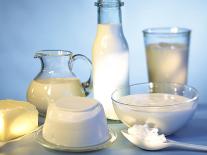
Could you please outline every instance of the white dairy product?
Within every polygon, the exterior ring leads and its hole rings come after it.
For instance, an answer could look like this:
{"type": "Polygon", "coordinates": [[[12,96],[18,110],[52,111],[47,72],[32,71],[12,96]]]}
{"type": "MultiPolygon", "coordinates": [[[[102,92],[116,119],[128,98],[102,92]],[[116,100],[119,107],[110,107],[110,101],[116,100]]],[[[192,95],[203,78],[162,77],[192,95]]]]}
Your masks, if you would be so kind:
{"type": "Polygon", "coordinates": [[[196,107],[194,103],[195,102],[185,102],[190,99],[185,97],[176,95],[160,93],[153,93],[151,94],[138,94],[121,97],[119,100],[120,104],[115,103],[114,106],[117,113],[119,117],[123,122],[125,124],[128,126],[132,126],[135,124],[144,124],[146,123],[161,130],[161,132],[167,135],[171,134],[182,127],[192,116],[194,112],[196,107]]]}
{"type": "Polygon", "coordinates": [[[35,106],[27,102],[11,100],[0,100],[0,141],[7,141],[23,135],[29,133],[33,130],[38,126],[38,112],[35,107],[35,106]]]}
{"type": "Polygon", "coordinates": [[[159,148],[163,146],[163,142],[164,144],[167,140],[164,134],[159,135],[158,132],[159,130],[156,128],[151,128],[147,125],[149,124],[140,125],[136,124],[129,128],[128,129],[128,134],[132,135],[136,140],[137,144],[138,145],[142,148],[159,148]]]}
{"type": "Polygon", "coordinates": [[[187,83],[188,62],[188,47],[186,44],[168,43],[159,43],[155,44],[151,44],[147,45],[146,50],[147,63],[148,67],[148,71],[149,81],[152,82],[171,82],[185,84],[187,83]]]}
{"type": "Polygon", "coordinates": [[[85,94],[82,87],[79,79],[77,78],[48,78],[50,79],[34,80],[32,81],[28,90],[27,95],[27,100],[31,103],[36,106],[39,112],[44,115],[46,112],[48,104],[57,100],[63,97],[72,96],[85,96],[85,94]]]}
{"type": "Polygon", "coordinates": [[[128,58],[128,46],[124,37],[121,24],[99,24],[98,27],[96,39],[94,43],[93,50],[92,58],[93,66],[93,82],[94,98],[98,100],[103,105],[107,118],[116,120],[118,119],[114,111],[111,99],[112,92],[121,87],[126,87],[125,92],[120,92],[122,96],[127,93],[127,88],[129,84],[128,58]]]}
{"type": "Polygon", "coordinates": [[[109,133],[106,119],[104,113],[103,107],[96,100],[80,97],[67,97],[59,100],[55,103],[49,105],[44,126],[43,127],[43,137],[48,141],[54,144],[63,146],[74,147],[83,147],[95,145],[102,143],[109,139],[109,133]]]}

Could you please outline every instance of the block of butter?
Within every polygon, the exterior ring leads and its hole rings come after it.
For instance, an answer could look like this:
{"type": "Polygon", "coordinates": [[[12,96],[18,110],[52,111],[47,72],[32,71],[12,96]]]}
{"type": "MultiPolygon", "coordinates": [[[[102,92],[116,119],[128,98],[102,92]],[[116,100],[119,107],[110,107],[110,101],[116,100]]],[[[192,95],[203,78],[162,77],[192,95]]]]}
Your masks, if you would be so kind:
{"type": "Polygon", "coordinates": [[[36,128],[38,125],[38,112],[35,107],[35,106],[27,102],[11,100],[0,100],[0,141],[7,141],[15,138],[28,133],[32,130],[36,128]]]}

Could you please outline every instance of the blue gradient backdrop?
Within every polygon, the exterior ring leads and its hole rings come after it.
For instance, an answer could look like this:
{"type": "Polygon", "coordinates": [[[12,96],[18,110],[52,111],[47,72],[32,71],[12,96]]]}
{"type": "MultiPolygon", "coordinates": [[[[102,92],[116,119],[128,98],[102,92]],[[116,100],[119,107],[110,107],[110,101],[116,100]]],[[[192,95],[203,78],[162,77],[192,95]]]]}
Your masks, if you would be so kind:
{"type": "MultiPolygon", "coordinates": [[[[33,58],[34,52],[43,49],[64,49],[83,54],[91,58],[91,50],[96,31],[97,10],[93,0],[0,0],[0,99],[9,98],[25,100],[26,91],[30,81],[31,81],[40,69],[40,62],[33,58]]],[[[148,27],[171,26],[177,26],[192,28],[192,33],[189,68],[189,84],[194,86],[199,90],[201,98],[199,99],[204,103],[207,99],[207,79],[206,75],[207,59],[207,0],[175,0],[171,1],[167,0],[125,0],[125,5],[122,10],[124,32],[129,44],[130,50],[130,83],[141,82],[147,81],[146,63],[145,59],[143,39],[141,30],[148,27]]],[[[76,71],[83,81],[88,75],[87,67],[81,67],[81,65],[76,65],[76,71]]]]}

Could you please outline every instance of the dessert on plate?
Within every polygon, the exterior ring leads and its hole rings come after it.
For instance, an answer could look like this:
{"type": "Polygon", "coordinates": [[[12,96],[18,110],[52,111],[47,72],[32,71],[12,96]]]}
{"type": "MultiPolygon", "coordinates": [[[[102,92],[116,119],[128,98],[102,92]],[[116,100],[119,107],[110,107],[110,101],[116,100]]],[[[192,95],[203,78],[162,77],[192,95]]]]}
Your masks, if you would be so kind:
{"type": "Polygon", "coordinates": [[[54,144],[63,146],[72,147],[84,147],[96,145],[106,142],[110,138],[107,123],[102,105],[97,102],[96,100],[82,97],[66,97],[62,98],[54,103],[49,104],[46,117],[45,123],[43,127],[43,138],[47,141],[54,144]]]}

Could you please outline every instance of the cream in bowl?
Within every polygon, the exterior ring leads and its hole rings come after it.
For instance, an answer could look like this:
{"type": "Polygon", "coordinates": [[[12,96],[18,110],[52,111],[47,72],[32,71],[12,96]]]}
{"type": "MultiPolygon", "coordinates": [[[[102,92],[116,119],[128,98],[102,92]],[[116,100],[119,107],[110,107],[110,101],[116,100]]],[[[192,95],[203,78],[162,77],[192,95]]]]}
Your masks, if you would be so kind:
{"type": "Polygon", "coordinates": [[[46,117],[45,123],[43,127],[43,138],[47,141],[54,144],[63,146],[72,147],[84,147],[96,145],[106,142],[110,138],[107,123],[102,105],[97,102],[96,100],[82,97],[67,97],[59,100],[54,103],[49,104],[46,117]]]}
{"type": "Polygon", "coordinates": [[[193,115],[196,109],[197,105],[198,98],[198,94],[197,90],[190,86],[177,84],[173,83],[144,83],[140,84],[137,84],[129,86],[129,93],[123,96],[118,96],[117,93],[118,91],[122,91],[122,89],[118,89],[112,94],[112,98],[115,111],[122,122],[129,127],[133,126],[135,124],[148,124],[153,127],[159,128],[162,133],[169,135],[175,132],[184,126],[190,119],[193,115]]]}

